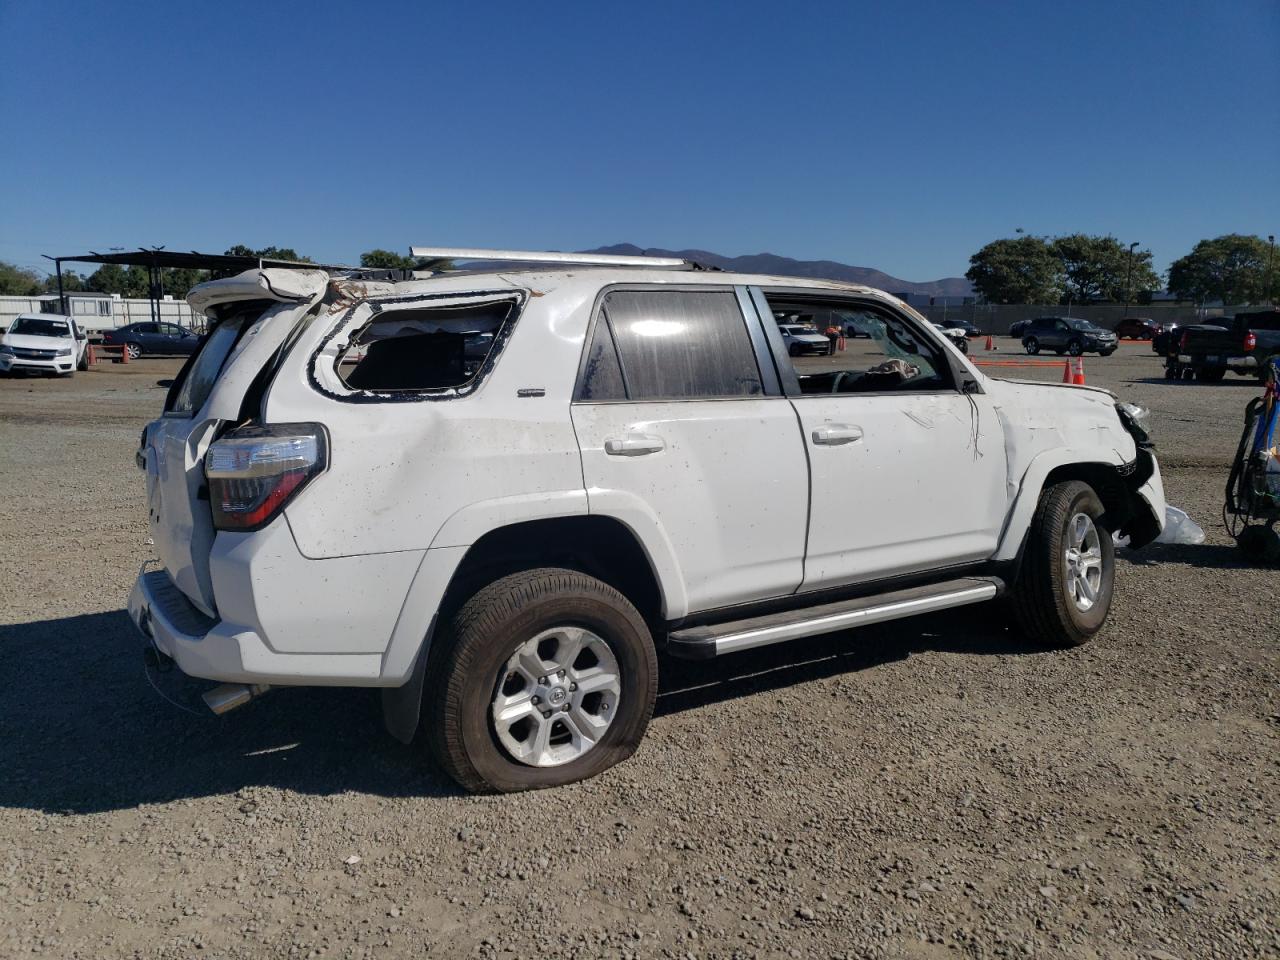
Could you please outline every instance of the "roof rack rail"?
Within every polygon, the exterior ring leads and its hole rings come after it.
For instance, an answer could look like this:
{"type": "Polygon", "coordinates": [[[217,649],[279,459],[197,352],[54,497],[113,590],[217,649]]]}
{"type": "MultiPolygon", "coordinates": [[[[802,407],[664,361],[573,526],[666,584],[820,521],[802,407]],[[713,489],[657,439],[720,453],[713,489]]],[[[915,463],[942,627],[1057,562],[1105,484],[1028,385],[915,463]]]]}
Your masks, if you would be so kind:
{"type": "Polygon", "coordinates": [[[542,251],[525,251],[470,248],[428,247],[412,246],[409,253],[413,258],[433,260],[440,259],[550,263],[599,266],[637,266],[688,269],[702,269],[699,264],[683,258],[542,251]]]}

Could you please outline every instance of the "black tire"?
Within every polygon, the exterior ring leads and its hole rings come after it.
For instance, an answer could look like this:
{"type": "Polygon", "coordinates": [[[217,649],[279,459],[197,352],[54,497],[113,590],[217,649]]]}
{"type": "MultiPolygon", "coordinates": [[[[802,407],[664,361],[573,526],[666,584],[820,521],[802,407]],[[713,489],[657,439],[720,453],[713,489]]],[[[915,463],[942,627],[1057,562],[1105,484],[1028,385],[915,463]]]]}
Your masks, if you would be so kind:
{"type": "Polygon", "coordinates": [[[1115,353],[1115,349],[1099,351],[1099,356],[1104,357],[1108,357],[1115,353]]]}
{"type": "Polygon", "coordinates": [[[1067,344],[1066,349],[1067,353],[1074,357],[1083,355],[1084,350],[1082,342],[1078,340],[1072,340],[1067,344]]]}
{"type": "Polygon", "coordinates": [[[459,785],[471,792],[509,792],[558,786],[589,778],[630,757],[643,737],[656,701],[658,672],[656,654],[649,630],[636,608],[616,589],[580,572],[558,568],[541,568],[513,574],[487,585],[468,600],[432,644],[424,689],[435,693],[424,697],[422,712],[423,733],[436,760],[459,785]],[[618,664],[620,691],[615,715],[601,739],[582,755],[562,765],[538,767],[519,763],[500,743],[492,725],[490,708],[509,659],[521,645],[546,629],[563,625],[584,626],[605,641],[618,664]]]}
{"type": "Polygon", "coordinates": [[[800,355],[800,349],[798,345],[792,344],[788,350],[790,357],[796,357],[800,355]]]}
{"type": "Polygon", "coordinates": [[[1026,353],[1030,355],[1037,355],[1040,351],[1040,346],[1036,337],[1026,337],[1023,341],[1023,345],[1026,353]]]}
{"type": "Polygon", "coordinates": [[[1227,369],[1223,367],[1202,367],[1197,369],[1197,379],[1204,382],[1219,382],[1223,380],[1227,369]]]}
{"type": "Polygon", "coordinates": [[[89,370],[88,353],[87,347],[83,352],[80,359],[76,365],[76,369],[82,372],[86,372],[89,370]]]}
{"type": "Polygon", "coordinates": [[[1180,372],[1177,367],[1167,365],[1165,368],[1165,378],[1169,380],[1174,380],[1179,378],[1180,372]]]}
{"type": "Polygon", "coordinates": [[[1092,487],[1080,481],[1068,481],[1051,486],[1042,491],[1029,531],[1020,573],[1012,591],[1011,603],[1017,624],[1028,637],[1048,647],[1058,648],[1082,645],[1098,632],[1105,623],[1112,597],[1114,584],[1114,546],[1111,533],[1104,525],[1105,508],[1092,487]],[[1068,525],[1079,512],[1087,515],[1096,527],[1101,558],[1100,583],[1096,599],[1090,609],[1082,610],[1068,598],[1065,556],[1068,525]]]}

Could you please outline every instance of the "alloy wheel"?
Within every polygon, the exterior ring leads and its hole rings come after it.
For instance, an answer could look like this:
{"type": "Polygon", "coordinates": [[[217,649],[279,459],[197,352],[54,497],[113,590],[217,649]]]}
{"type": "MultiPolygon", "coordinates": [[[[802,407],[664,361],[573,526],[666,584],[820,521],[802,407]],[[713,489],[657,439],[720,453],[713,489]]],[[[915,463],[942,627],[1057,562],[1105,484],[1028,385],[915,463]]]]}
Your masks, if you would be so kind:
{"type": "Polygon", "coordinates": [[[536,767],[558,766],[576,760],[594,748],[608,730],[616,715],[621,689],[619,662],[608,645],[600,636],[584,628],[565,625],[545,630],[518,646],[497,677],[490,713],[498,744],[516,761],[536,767]]]}
{"type": "Polygon", "coordinates": [[[1064,586],[1067,598],[1082,612],[1092,609],[1099,597],[1102,587],[1103,561],[1099,530],[1090,516],[1081,512],[1073,515],[1067,526],[1063,558],[1065,571],[1064,586]]]}

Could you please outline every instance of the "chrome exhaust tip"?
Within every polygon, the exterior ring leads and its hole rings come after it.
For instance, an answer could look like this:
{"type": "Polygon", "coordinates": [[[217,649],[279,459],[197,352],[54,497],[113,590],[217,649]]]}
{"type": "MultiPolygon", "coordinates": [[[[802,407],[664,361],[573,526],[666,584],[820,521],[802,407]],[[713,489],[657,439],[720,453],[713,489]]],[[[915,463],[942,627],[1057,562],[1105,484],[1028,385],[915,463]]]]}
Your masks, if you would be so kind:
{"type": "Polygon", "coordinates": [[[227,683],[219,686],[203,694],[202,697],[209,709],[216,715],[222,715],[246,704],[251,700],[264,694],[270,690],[270,685],[266,684],[249,685],[236,683],[227,683]]]}

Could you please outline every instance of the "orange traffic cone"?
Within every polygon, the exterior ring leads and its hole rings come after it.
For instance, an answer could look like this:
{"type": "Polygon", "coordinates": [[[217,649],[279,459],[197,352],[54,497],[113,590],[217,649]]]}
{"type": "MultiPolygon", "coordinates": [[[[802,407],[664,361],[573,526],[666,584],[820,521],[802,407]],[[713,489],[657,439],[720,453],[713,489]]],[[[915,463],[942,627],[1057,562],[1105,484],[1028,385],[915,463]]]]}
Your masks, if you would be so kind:
{"type": "Polygon", "coordinates": [[[87,354],[87,364],[91,366],[96,363],[96,355],[94,347],[92,343],[91,343],[86,346],[87,354]]]}
{"type": "Polygon", "coordinates": [[[1062,383],[1069,385],[1073,384],[1074,380],[1072,366],[1072,362],[1068,359],[1064,364],[1064,373],[1062,383]]]}
{"type": "Polygon", "coordinates": [[[993,337],[989,334],[986,338],[985,347],[984,349],[987,351],[992,351],[996,349],[994,343],[993,337]]]}
{"type": "Polygon", "coordinates": [[[1073,385],[1086,385],[1085,375],[1084,371],[1083,358],[1076,358],[1075,363],[1075,368],[1072,381],[1073,385]]]}

